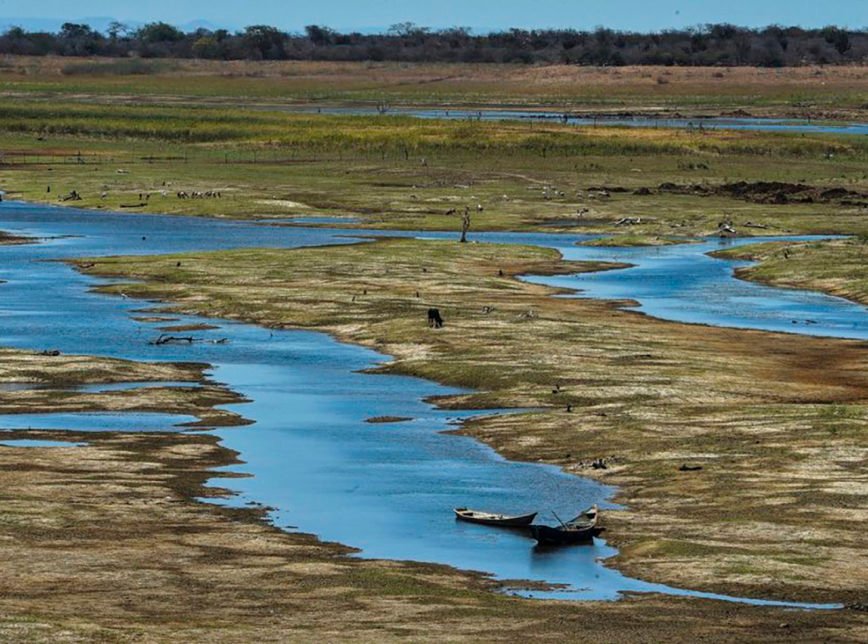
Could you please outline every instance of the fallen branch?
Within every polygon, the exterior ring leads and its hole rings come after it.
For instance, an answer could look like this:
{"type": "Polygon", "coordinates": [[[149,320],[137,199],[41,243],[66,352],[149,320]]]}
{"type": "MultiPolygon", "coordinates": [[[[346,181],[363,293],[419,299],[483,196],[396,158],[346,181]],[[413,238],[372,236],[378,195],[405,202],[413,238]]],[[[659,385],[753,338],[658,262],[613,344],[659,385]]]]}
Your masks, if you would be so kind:
{"type": "Polygon", "coordinates": [[[174,336],[165,334],[161,334],[156,340],[150,342],[151,345],[160,346],[170,344],[182,344],[207,343],[219,345],[228,344],[230,340],[227,338],[222,338],[214,340],[207,340],[203,338],[195,338],[191,336],[174,336]]]}
{"type": "Polygon", "coordinates": [[[192,344],[195,340],[192,336],[180,337],[162,334],[154,341],[150,343],[157,346],[169,344],[181,344],[183,343],[192,344]]]}

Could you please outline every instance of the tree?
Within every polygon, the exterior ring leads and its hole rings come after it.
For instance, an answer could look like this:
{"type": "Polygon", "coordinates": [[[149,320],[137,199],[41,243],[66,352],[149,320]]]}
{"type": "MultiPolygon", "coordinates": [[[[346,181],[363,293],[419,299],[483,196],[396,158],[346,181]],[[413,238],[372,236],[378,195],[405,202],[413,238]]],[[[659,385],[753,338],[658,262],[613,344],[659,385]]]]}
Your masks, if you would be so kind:
{"type": "Polygon", "coordinates": [[[308,38],[315,46],[323,46],[331,44],[336,33],[331,29],[327,27],[315,25],[309,25],[305,27],[305,31],[308,38]]]}
{"type": "Polygon", "coordinates": [[[85,38],[93,35],[94,33],[89,25],[72,23],[67,22],[63,24],[61,28],[60,37],[67,40],[71,40],[85,38]]]}
{"type": "Polygon", "coordinates": [[[468,28],[458,27],[432,31],[408,21],[392,25],[386,34],[338,33],[323,25],[308,25],[302,34],[288,34],[268,25],[254,25],[235,33],[219,30],[195,29],[186,34],[164,22],[153,22],[133,32],[115,20],[101,33],[84,24],[66,22],[56,33],[32,32],[13,28],[0,35],[0,54],[49,55],[102,55],[122,57],[135,53],[144,58],[189,57],[228,59],[374,60],[429,62],[521,62],[531,64],[564,63],[586,65],[783,65],[860,63],[868,59],[868,30],[849,30],[835,26],[813,29],[772,25],[758,30],[725,24],[709,25],[647,33],[623,32],[600,27],[586,32],[563,29],[507,30],[473,36],[468,28]]]}
{"type": "Polygon", "coordinates": [[[835,27],[827,27],[823,29],[823,34],[826,42],[833,45],[836,50],[840,55],[844,55],[851,47],[849,35],[846,31],[835,27]]]}
{"type": "Polygon", "coordinates": [[[121,35],[127,35],[130,31],[129,27],[125,24],[118,21],[112,21],[108,26],[107,32],[109,36],[112,41],[116,41],[121,35]]]}
{"type": "Polygon", "coordinates": [[[136,34],[137,38],[145,44],[170,43],[180,42],[185,38],[184,33],[173,26],[164,22],[155,22],[144,25],[136,34]]]}
{"type": "Polygon", "coordinates": [[[422,28],[412,22],[402,22],[400,23],[396,23],[390,26],[387,32],[389,35],[403,37],[410,37],[429,32],[428,28],[422,28]]]}
{"type": "Polygon", "coordinates": [[[265,25],[254,25],[246,28],[242,36],[242,40],[245,48],[249,53],[250,57],[261,59],[282,59],[286,57],[284,46],[285,35],[276,28],[265,25]]]}
{"type": "Polygon", "coordinates": [[[102,35],[95,31],[88,25],[66,22],[62,26],[58,38],[61,42],[63,47],[62,52],[66,54],[79,55],[88,55],[98,53],[101,48],[102,35]]]}
{"type": "Polygon", "coordinates": [[[192,49],[193,55],[197,58],[212,59],[220,57],[220,47],[218,41],[212,36],[202,36],[194,42],[192,49]]]}

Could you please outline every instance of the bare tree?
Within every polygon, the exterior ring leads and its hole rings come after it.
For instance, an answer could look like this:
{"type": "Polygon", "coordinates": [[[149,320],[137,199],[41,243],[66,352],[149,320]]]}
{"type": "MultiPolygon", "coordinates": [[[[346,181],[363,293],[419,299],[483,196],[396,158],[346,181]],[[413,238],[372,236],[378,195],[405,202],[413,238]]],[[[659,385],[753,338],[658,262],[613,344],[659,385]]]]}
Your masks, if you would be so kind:
{"type": "Polygon", "coordinates": [[[461,243],[466,243],[467,241],[466,236],[471,224],[470,209],[466,205],[462,217],[462,228],[460,240],[461,243]]]}

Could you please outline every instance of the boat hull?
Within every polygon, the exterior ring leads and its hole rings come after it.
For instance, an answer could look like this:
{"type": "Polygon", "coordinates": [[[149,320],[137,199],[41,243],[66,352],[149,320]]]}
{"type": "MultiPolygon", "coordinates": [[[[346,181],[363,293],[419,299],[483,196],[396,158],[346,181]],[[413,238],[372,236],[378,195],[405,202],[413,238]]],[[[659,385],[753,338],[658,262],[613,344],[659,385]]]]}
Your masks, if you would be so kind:
{"type": "Polygon", "coordinates": [[[598,509],[595,504],[573,519],[556,528],[544,525],[530,525],[529,529],[532,536],[541,545],[549,546],[592,543],[594,537],[604,530],[598,526],[599,516],[598,509]]]}
{"type": "Polygon", "coordinates": [[[555,528],[543,525],[531,525],[530,529],[532,537],[541,545],[562,545],[588,543],[592,543],[593,539],[602,529],[593,527],[578,529],[569,529],[555,528]]]}
{"type": "Polygon", "coordinates": [[[537,513],[515,516],[499,515],[471,510],[466,508],[456,508],[454,511],[457,519],[463,521],[471,523],[500,527],[512,527],[516,528],[529,526],[533,521],[537,513]]]}

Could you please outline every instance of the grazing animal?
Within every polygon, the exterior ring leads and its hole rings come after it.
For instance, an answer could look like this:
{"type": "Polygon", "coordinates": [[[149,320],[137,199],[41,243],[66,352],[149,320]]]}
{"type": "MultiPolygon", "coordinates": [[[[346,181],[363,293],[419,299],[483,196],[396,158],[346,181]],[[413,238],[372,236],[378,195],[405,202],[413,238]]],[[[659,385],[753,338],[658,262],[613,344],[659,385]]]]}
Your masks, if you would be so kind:
{"type": "Polygon", "coordinates": [[[445,325],[438,308],[429,308],[427,313],[428,319],[428,327],[435,328],[439,329],[445,325]]]}

